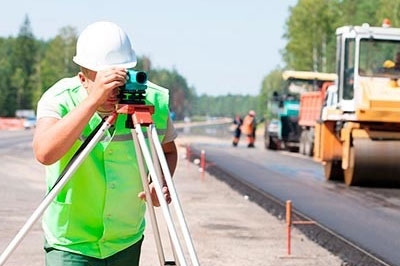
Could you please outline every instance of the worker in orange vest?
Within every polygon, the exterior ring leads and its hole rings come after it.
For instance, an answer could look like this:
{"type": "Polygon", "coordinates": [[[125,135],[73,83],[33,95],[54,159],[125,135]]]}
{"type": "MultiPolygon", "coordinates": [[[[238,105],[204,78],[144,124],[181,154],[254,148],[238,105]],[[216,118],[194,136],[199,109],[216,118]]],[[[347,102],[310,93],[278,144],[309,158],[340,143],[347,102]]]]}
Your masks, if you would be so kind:
{"type": "Polygon", "coordinates": [[[254,110],[250,110],[243,120],[243,123],[241,127],[241,130],[244,135],[246,135],[248,146],[248,148],[252,148],[254,147],[256,126],[256,120],[255,118],[256,114],[254,110]]]}
{"type": "Polygon", "coordinates": [[[234,119],[233,122],[234,128],[232,144],[235,148],[237,146],[240,139],[241,133],[241,128],[243,120],[240,115],[237,114],[234,119]]]}

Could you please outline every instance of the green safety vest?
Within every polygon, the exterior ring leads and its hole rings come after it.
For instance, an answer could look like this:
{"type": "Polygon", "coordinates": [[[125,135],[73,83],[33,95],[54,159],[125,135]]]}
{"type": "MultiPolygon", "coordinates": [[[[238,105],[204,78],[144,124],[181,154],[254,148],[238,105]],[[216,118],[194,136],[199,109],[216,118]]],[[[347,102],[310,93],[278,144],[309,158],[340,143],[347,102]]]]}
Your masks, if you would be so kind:
{"type": "MultiPolygon", "coordinates": [[[[98,258],[106,258],[128,247],[141,239],[145,228],[145,203],[138,198],[138,193],[143,191],[141,179],[136,159],[135,147],[132,138],[131,129],[125,127],[126,115],[122,114],[118,116],[113,134],[106,132],[103,138],[99,141],[68,182],[49,206],[43,216],[43,227],[47,243],[55,248],[98,258]]],[[[58,105],[62,117],[77,106],[87,95],[86,91],[81,85],[78,79],[72,78],[63,80],[55,85],[54,101],[58,105]]],[[[146,92],[146,103],[155,106],[155,112],[152,117],[161,141],[166,131],[169,112],[168,105],[169,99],[168,90],[149,82],[146,92]]],[[[80,139],[76,141],[72,148],[58,162],[46,167],[47,185],[50,189],[75,152],[101,121],[101,117],[95,113],[83,131],[80,139]]]]}

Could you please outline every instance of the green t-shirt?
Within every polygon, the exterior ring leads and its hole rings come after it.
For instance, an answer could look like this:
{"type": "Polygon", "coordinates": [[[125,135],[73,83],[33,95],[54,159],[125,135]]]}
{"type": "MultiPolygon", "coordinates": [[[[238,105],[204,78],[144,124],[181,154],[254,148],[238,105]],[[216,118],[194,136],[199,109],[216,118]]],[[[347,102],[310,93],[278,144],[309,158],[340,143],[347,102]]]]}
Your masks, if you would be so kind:
{"type": "MultiPolygon", "coordinates": [[[[145,203],[137,197],[143,189],[136,158],[135,148],[132,139],[131,129],[125,127],[126,114],[118,116],[113,133],[106,132],[77,170],[50,205],[44,214],[43,221],[43,227],[46,239],[49,245],[58,249],[98,258],[106,258],[128,247],[141,239],[145,228],[145,203]]],[[[86,91],[81,85],[77,78],[62,79],[46,92],[42,97],[46,102],[51,101],[62,117],[75,108],[87,95],[86,91]]],[[[168,115],[168,91],[148,81],[148,88],[146,92],[146,102],[155,106],[155,112],[152,117],[161,139],[167,127],[168,115]]],[[[96,113],[83,131],[81,136],[63,158],[52,165],[46,167],[47,187],[50,189],[78,148],[100,122],[102,118],[96,113]]],[[[41,112],[41,101],[39,101],[37,113],[41,112]]]]}

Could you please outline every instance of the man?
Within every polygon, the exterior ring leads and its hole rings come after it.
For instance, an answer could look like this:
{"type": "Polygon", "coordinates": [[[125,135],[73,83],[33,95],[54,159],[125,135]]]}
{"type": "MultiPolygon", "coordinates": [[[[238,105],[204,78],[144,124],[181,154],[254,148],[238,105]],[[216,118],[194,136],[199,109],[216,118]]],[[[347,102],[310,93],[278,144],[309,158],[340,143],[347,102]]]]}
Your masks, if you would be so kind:
{"type": "MultiPolygon", "coordinates": [[[[46,265],[56,266],[117,265],[138,265],[145,226],[145,196],[135,156],[135,150],[130,129],[125,127],[126,115],[119,115],[114,125],[97,144],[47,209],[43,218],[43,226],[45,237],[46,265]]],[[[37,115],[38,120],[33,143],[34,151],[37,160],[46,166],[47,187],[50,189],[76,151],[104,117],[115,111],[119,88],[125,84],[127,79],[127,69],[132,68],[136,65],[136,56],[126,33],[118,26],[110,22],[97,22],[88,26],[80,35],[77,42],[76,55],[72,60],[82,68],[76,77],[62,79],[44,93],[38,104],[37,115]]],[[[177,162],[177,152],[175,144],[176,132],[169,118],[168,101],[168,91],[148,81],[146,93],[146,102],[156,107],[152,117],[162,141],[162,146],[172,175],[177,162]]],[[[160,206],[153,187],[150,185],[154,206],[160,206]]],[[[163,187],[164,198],[170,203],[168,188],[163,187]]]]}
{"type": "Polygon", "coordinates": [[[233,122],[234,128],[232,144],[235,148],[237,146],[241,136],[241,128],[243,121],[243,120],[239,114],[237,114],[234,119],[233,122]]]}
{"type": "Polygon", "coordinates": [[[250,110],[243,120],[243,122],[241,128],[242,133],[246,135],[247,143],[248,143],[247,147],[249,148],[253,148],[255,147],[254,142],[255,144],[255,140],[256,134],[255,136],[256,128],[256,117],[255,119],[256,114],[254,110],[250,110]]]}

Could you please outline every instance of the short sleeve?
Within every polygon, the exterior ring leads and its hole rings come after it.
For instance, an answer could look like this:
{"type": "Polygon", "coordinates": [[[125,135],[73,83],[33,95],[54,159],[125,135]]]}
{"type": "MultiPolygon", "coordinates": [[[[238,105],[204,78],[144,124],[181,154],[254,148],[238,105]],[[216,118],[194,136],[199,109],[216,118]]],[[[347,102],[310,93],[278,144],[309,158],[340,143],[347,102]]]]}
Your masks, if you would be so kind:
{"type": "Polygon", "coordinates": [[[44,117],[51,117],[59,119],[61,119],[61,116],[59,106],[56,101],[54,97],[50,97],[50,95],[45,93],[39,101],[38,103],[37,110],[37,120],[44,117]]]}

